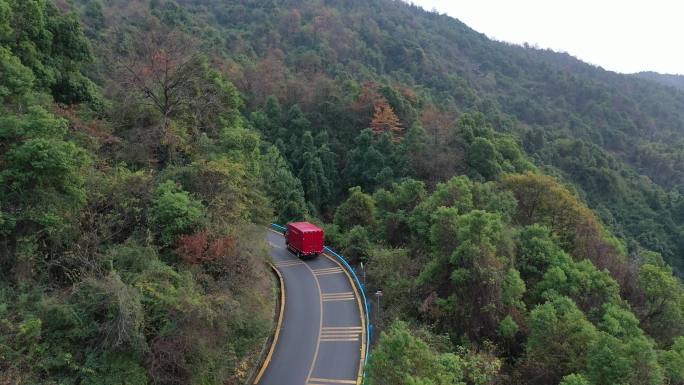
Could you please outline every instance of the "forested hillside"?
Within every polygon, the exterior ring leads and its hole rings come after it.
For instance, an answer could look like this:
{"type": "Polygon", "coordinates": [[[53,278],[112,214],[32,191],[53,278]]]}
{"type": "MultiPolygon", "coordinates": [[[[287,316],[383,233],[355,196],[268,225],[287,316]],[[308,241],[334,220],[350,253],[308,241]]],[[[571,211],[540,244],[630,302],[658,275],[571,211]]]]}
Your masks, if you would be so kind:
{"type": "Polygon", "coordinates": [[[638,77],[655,81],[664,85],[675,87],[680,89],[684,89],[684,75],[662,74],[654,72],[646,71],[648,72],[640,72],[633,75],[638,77]]]}
{"type": "Polygon", "coordinates": [[[605,71],[563,54],[491,41],[454,19],[397,1],[205,0],[0,0],[0,275],[0,383],[93,384],[215,384],[244,382],[268,333],[272,314],[272,289],[262,237],[264,224],[306,218],[324,225],[328,241],[355,262],[366,262],[370,290],[385,291],[380,331],[366,372],[368,384],[684,384],[684,288],[673,272],[684,269],[684,92],[647,80],[605,71]]]}
{"type": "Polygon", "coordinates": [[[224,75],[209,65],[207,57],[188,48],[182,57],[162,57],[137,37],[139,45],[129,47],[130,56],[119,56],[111,72],[92,70],[102,60],[93,49],[99,42],[85,36],[79,15],[68,4],[45,1],[0,1],[0,384],[212,384],[243,383],[270,332],[274,311],[273,288],[262,227],[271,219],[272,211],[263,187],[274,174],[290,175],[269,152],[259,152],[263,144],[256,133],[246,129],[239,111],[243,99],[224,75]],[[197,140],[179,143],[179,132],[197,140]],[[160,85],[174,84],[162,98],[160,85]],[[176,149],[182,145],[183,160],[176,149]]]}
{"type": "MultiPolygon", "coordinates": [[[[567,55],[493,42],[454,19],[394,1],[300,2],[186,0],[176,2],[111,2],[100,13],[93,4],[87,7],[97,20],[88,22],[90,34],[105,40],[114,26],[122,34],[121,23],[137,25],[151,13],[167,28],[179,28],[191,34],[244,95],[246,110],[258,117],[251,120],[256,129],[265,130],[264,114],[279,113],[269,118],[285,128],[285,134],[265,132],[265,138],[278,146],[294,167],[295,175],[302,170],[304,152],[298,137],[310,130],[316,146],[327,145],[319,157],[330,185],[315,193],[305,188],[308,199],[321,211],[340,199],[348,186],[376,187],[368,181],[380,173],[392,156],[384,155],[365,171],[364,183],[352,176],[354,167],[346,159],[361,129],[368,127],[376,105],[387,102],[407,134],[411,129],[424,131],[432,138],[449,137],[410,163],[430,185],[453,174],[465,172],[462,161],[466,151],[451,141],[448,132],[463,112],[480,112],[497,132],[512,134],[538,166],[571,184],[614,232],[630,242],[630,251],[639,245],[659,252],[678,269],[684,263],[682,185],[682,132],[684,128],[684,93],[651,82],[617,74],[587,65],[567,55]],[[272,111],[276,100],[282,111],[272,111]]],[[[406,175],[405,167],[393,166],[394,178],[406,175]]]]}

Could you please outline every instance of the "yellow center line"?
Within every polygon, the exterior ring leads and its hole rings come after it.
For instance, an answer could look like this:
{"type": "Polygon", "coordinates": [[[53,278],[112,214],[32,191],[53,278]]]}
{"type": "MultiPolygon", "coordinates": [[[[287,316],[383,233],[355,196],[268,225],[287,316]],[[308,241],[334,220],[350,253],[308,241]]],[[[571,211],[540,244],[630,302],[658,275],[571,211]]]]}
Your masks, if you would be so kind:
{"type": "MultiPolygon", "coordinates": [[[[307,269],[311,272],[316,284],[319,295],[319,304],[320,308],[319,321],[319,332],[317,338],[317,342],[309,372],[307,376],[306,385],[349,384],[360,384],[362,380],[362,376],[363,364],[365,356],[365,342],[366,334],[364,313],[360,297],[357,289],[349,274],[340,263],[340,262],[326,254],[322,254],[327,258],[340,267],[338,268],[323,268],[321,273],[317,274],[308,264],[300,261],[285,261],[285,267],[299,264],[298,262],[305,265],[307,269]],[[321,342],[334,342],[359,341],[359,334],[361,334],[361,354],[358,373],[357,380],[331,379],[315,378],[311,377],[316,364],[317,358],[320,348],[321,342]],[[361,326],[343,326],[323,327],[323,307],[324,295],[329,300],[344,299],[349,292],[339,293],[322,293],[318,275],[335,274],[337,273],[345,273],[353,289],[359,309],[361,321],[361,326]]],[[[282,236],[282,234],[272,229],[268,229],[271,231],[282,236]]],[[[262,368],[262,373],[268,365],[268,361],[262,368]]],[[[281,301],[281,310],[284,308],[284,301],[281,301]]],[[[280,247],[270,242],[273,247],[280,247]]],[[[271,347],[273,351],[275,343],[271,347]]],[[[255,384],[259,381],[256,379],[255,384]]],[[[285,313],[281,311],[281,315],[285,313]]]]}

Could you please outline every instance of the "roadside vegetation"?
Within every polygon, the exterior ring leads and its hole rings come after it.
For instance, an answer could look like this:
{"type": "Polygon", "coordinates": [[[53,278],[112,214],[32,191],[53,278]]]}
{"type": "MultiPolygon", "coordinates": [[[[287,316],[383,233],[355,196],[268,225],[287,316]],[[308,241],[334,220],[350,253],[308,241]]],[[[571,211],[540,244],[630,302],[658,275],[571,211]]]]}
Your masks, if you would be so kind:
{"type": "Polygon", "coordinates": [[[307,218],[325,227],[327,242],[366,267],[370,291],[384,290],[383,306],[367,374],[368,385],[509,384],[601,385],[606,384],[684,384],[684,290],[680,278],[684,264],[684,171],[681,167],[684,93],[647,80],[607,72],[562,54],[490,41],[456,20],[392,0],[305,1],[133,0],[0,0],[0,384],[238,384],[248,377],[273,324],[273,290],[263,226],[307,218]]]}

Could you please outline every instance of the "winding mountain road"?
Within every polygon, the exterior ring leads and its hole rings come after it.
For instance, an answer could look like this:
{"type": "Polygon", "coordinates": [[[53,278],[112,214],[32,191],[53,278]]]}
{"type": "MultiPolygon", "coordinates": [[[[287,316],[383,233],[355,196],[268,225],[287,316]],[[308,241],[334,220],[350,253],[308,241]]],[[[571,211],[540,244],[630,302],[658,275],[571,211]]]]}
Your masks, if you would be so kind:
{"type": "Polygon", "coordinates": [[[296,257],[286,249],[283,235],[270,230],[267,234],[274,263],[284,282],[285,304],[280,327],[271,354],[267,359],[255,382],[260,385],[322,385],[361,384],[362,366],[365,356],[366,324],[359,294],[350,277],[341,265],[334,259],[326,255],[303,261],[296,257]]]}

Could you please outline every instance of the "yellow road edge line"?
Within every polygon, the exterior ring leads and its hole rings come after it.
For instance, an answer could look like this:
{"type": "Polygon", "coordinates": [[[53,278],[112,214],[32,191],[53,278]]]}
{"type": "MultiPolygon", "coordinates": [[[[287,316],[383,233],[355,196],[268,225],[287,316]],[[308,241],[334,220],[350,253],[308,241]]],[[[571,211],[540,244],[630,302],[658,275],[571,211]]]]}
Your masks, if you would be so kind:
{"type": "Polygon", "coordinates": [[[363,309],[362,301],[357,288],[350,274],[342,265],[338,260],[325,253],[322,254],[335,263],[341,268],[343,269],[350,283],[357,298],[357,300],[361,322],[362,333],[361,344],[361,354],[357,378],[356,385],[361,385],[363,381],[363,364],[365,360],[366,346],[366,340],[365,309],[363,309]]]}
{"type": "Polygon", "coordinates": [[[311,378],[311,381],[321,383],[330,383],[349,384],[354,384],[357,383],[353,380],[349,380],[329,379],[315,378],[311,378]]]}
{"type": "MultiPolygon", "coordinates": [[[[309,372],[307,376],[306,383],[308,384],[315,366],[320,346],[321,335],[323,328],[323,310],[322,291],[318,279],[314,273],[313,269],[306,263],[303,263],[311,273],[313,277],[317,287],[319,294],[320,317],[319,318],[319,332],[317,338],[317,342],[311,366],[309,372]]],[[[269,230],[279,235],[283,236],[283,234],[274,230],[269,228],[269,230]]]]}
{"type": "Polygon", "coordinates": [[[274,337],[270,348],[266,358],[253,384],[255,385],[258,384],[266,369],[269,365],[277,343],[280,333],[283,321],[284,314],[285,308],[285,287],[284,280],[281,273],[273,264],[269,263],[270,267],[275,271],[278,277],[280,285],[280,312],[276,326],[274,337]]]}
{"type": "Polygon", "coordinates": [[[276,234],[283,236],[283,233],[277,231],[269,227],[268,230],[276,234]]]}
{"type": "MultiPolygon", "coordinates": [[[[303,263],[311,272],[313,276],[319,292],[320,318],[319,335],[318,333],[317,344],[314,354],[313,360],[307,378],[306,383],[315,382],[322,382],[361,385],[363,378],[363,364],[365,356],[366,334],[364,311],[362,305],[362,301],[359,295],[358,290],[349,272],[343,267],[339,261],[327,254],[323,253],[323,255],[338,265],[343,271],[349,280],[357,299],[360,314],[362,338],[361,341],[361,356],[359,366],[358,374],[356,382],[352,380],[338,380],[330,379],[310,378],[316,362],[321,340],[321,336],[323,329],[323,307],[322,292],[317,276],[308,264],[303,263]]],[[[276,272],[279,277],[281,284],[281,310],[274,340],[266,360],[259,373],[254,383],[256,385],[260,379],[269,363],[276,344],[277,338],[279,335],[283,317],[285,300],[284,281],[280,272],[273,265],[269,263],[276,272]]],[[[270,231],[283,236],[283,234],[274,230],[269,228],[270,231]]]]}

